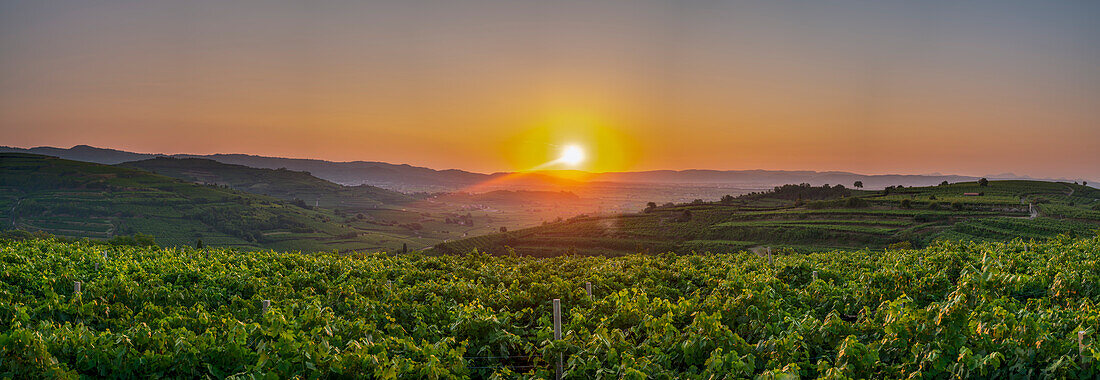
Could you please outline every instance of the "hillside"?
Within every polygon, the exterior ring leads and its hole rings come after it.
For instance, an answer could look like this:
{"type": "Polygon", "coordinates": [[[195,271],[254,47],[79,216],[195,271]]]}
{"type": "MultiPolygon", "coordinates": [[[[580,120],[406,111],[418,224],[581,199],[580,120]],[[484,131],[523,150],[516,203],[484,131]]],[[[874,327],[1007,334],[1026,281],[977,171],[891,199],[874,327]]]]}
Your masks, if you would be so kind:
{"type": "Polygon", "coordinates": [[[357,237],[357,231],[334,221],[336,217],[330,210],[304,208],[279,199],[247,193],[219,186],[198,185],[132,168],[95,164],[27,154],[3,153],[0,157],[0,216],[6,227],[43,231],[60,236],[80,238],[101,238],[139,233],[151,235],[162,245],[193,245],[200,239],[208,245],[307,250],[379,248],[378,244],[365,237],[357,237]]]}
{"type": "Polygon", "coordinates": [[[1100,375],[1096,338],[1100,321],[1100,238],[1044,242],[938,243],[926,249],[777,255],[773,264],[754,254],[732,252],[710,255],[641,255],[539,259],[526,257],[302,254],[211,249],[160,249],[60,243],[52,240],[0,241],[0,378],[124,377],[129,378],[551,378],[559,356],[567,379],[854,378],[1095,378],[1100,375]],[[552,315],[553,299],[560,300],[562,341],[554,341],[552,315]]]}
{"type": "Polygon", "coordinates": [[[242,191],[270,196],[286,200],[301,200],[308,205],[340,210],[357,211],[381,207],[385,205],[399,205],[414,202],[415,199],[400,193],[368,185],[344,186],[318,178],[306,172],[283,169],[266,169],[223,163],[208,159],[159,157],[151,159],[124,163],[119,166],[136,168],[195,183],[224,185],[242,191]]]}
{"type": "Polygon", "coordinates": [[[1089,235],[1100,226],[1100,190],[1076,184],[1036,181],[991,181],[987,187],[972,182],[926,187],[889,188],[883,191],[870,191],[789,185],[768,192],[748,194],[722,201],[658,206],[639,213],[596,217],[579,217],[535,227],[442,243],[433,248],[436,253],[459,253],[477,249],[495,254],[508,254],[510,248],[521,254],[548,256],[571,252],[591,254],[623,254],[637,252],[716,252],[761,247],[787,248],[801,250],[881,248],[893,244],[926,245],[936,240],[1007,241],[1015,238],[1042,239],[1064,234],[1089,235]]]}

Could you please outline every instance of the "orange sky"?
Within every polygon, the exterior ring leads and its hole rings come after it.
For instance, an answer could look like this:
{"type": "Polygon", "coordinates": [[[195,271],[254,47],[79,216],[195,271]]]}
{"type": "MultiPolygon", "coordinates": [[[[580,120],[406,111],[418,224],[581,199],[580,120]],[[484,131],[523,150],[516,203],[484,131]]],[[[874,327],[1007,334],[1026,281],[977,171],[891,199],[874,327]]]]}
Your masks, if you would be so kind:
{"type": "Polygon", "coordinates": [[[590,160],[579,169],[599,171],[702,168],[843,170],[867,173],[952,173],[981,175],[1008,172],[1046,177],[1100,178],[1100,28],[1095,21],[1099,6],[1093,3],[935,2],[902,5],[837,2],[829,6],[796,3],[672,5],[658,2],[469,2],[399,2],[333,6],[274,2],[249,6],[216,2],[57,4],[46,2],[0,5],[0,145],[26,146],[84,144],[144,152],[185,153],[242,153],[337,160],[372,160],[486,172],[522,170],[552,159],[565,143],[586,146],[590,160]]]}

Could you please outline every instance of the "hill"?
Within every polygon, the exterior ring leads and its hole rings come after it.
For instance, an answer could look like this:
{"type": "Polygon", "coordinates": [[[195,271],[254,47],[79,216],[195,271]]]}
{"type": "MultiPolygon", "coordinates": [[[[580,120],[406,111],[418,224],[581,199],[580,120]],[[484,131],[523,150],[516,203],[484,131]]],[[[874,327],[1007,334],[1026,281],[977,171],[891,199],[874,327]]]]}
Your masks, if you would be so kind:
{"type": "MultiPolygon", "coordinates": [[[[49,155],[61,158],[108,164],[150,159],[162,156],[181,158],[203,158],[229,164],[268,169],[284,168],[295,171],[304,171],[322,179],[344,185],[370,185],[403,192],[461,191],[473,186],[500,181],[510,190],[554,190],[561,177],[576,178],[578,173],[556,174],[552,176],[528,174],[520,177],[508,172],[485,174],[454,169],[440,170],[403,164],[366,161],[337,162],[314,159],[300,159],[237,154],[221,154],[205,155],[183,154],[170,155],[137,153],[79,145],[72,148],[37,147],[33,148],[0,147],[0,152],[19,152],[49,155]]],[[[874,175],[835,171],[737,170],[654,170],[631,172],[583,173],[584,180],[590,182],[610,182],[626,184],[715,185],[738,188],[765,188],[790,183],[808,183],[813,185],[834,184],[849,184],[860,180],[869,188],[881,188],[898,185],[911,186],[930,186],[944,181],[955,182],[977,181],[979,177],[941,174],[915,175],[890,174],[874,175]]],[[[986,176],[991,179],[1032,179],[1008,173],[986,176]]]]}
{"type": "Polygon", "coordinates": [[[197,183],[223,185],[242,191],[270,196],[286,200],[300,200],[312,206],[353,211],[377,208],[387,205],[399,205],[414,202],[415,199],[404,194],[368,185],[350,186],[339,185],[316,177],[307,172],[289,170],[284,168],[276,169],[266,169],[223,163],[208,159],[159,157],[151,159],[120,164],[122,166],[136,168],[175,178],[197,183]]]}
{"type": "Polygon", "coordinates": [[[635,252],[715,252],[762,247],[788,248],[799,250],[883,248],[892,244],[923,246],[937,240],[1007,241],[1015,238],[1042,239],[1064,234],[1089,235],[1100,226],[1100,190],[1076,184],[1036,181],[990,181],[986,187],[973,182],[927,187],[890,187],[883,191],[852,190],[841,187],[812,187],[808,185],[788,185],[761,193],[752,193],[715,202],[698,202],[651,207],[640,213],[605,216],[582,216],[540,226],[442,243],[433,248],[436,253],[460,253],[476,249],[495,254],[508,254],[510,248],[521,254],[549,256],[572,252],[592,254],[623,254],[635,252]]]}
{"type": "Polygon", "coordinates": [[[113,149],[101,148],[84,145],[77,145],[70,148],[42,147],[23,148],[0,146],[0,153],[22,153],[42,155],[78,161],[97,163],[111,165],[131,161],[153,158],[161,155],[157,154],[137,153],[113,149]]]}
{"type": "Polygon", "coordinates": [[[43,231],[60,236],[79,238],[103,238],[140,233],[154,236],[160,245],[192,245],[201,239],[205,244],[257,248],[325,250],[376,249],[383,247],[369,236],[360,236],[358,231],[336,221],[337,217],[331,210],[300,206],[280,199],[238,191],[221,186],[199,185],[133,168],[103,165],[28,154],[2,153],[0,157],[0,216],[6,227],[43,231]]]}
{"type": "Polygon", "coordinates": [[[526,257],[302,254],[215,249],[114,247],[49,240],[0,241],[0,378],[71,378],[112,376],[130,378],[552,378],[559,357],[567,379],[852,378],[1098,378],[1100,351],[1095,343],[1100,312],[1100,239],[1059,239],[1046,242],[972,243],[944,242],[924,249],[777,255],[772,262],[744,251],[707,255],[641,255],[539,259],[526,257]],[[554,340],[552,300],[560,300],[562,340],[554,340]]]}

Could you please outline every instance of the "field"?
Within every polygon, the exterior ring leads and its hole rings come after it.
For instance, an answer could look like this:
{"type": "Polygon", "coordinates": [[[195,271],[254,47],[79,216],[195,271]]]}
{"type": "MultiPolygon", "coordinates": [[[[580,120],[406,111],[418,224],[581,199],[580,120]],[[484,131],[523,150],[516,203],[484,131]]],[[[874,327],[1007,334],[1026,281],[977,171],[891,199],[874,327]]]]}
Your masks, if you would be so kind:
{"type": "Polygon", "coordinates": [[[1100,238],[1074,239],[1063,237],[1044,242],[972,243],[939,242],[923,250],[777,252],[773,261],[747,252],[701,255],[566,256],[548,259],[477,254],[446,256],[357,254],[346,255],[123,247],[45,240],[0,240],[0,378],[136,377],[213,378],[549,378],[560,354],[567,379],[706,379],[718,377],[937,378],[1089,378],[1100,376],[1095,338],[1100,326],[1100,238]],[[563,340],[553,340],[551,299],[561,299],[563,340]],[[82,281],[81,293],[74,293],[74,281],[82,281]],[[583,290],[586,282],[592,283],[592,297],[583,290]],[[262,310],[262,300],[271,300],[270,310],[262,310]]]}
{"type": "Polygon", "coordinates": [[[1017,237],[1043,239],[1060,235],[1091,236],[1100,226],[1100,190],[1076,184],[1033,181],[991,181],[986,187],[975,183],[961,183],[927,187],[891,188],[884,191],[872,191],[790,185],[767,192],[748,194],[719,201],[660,205],[641,212],[610,216],[578,217],[534,227],[438,244],[432,250],[441,253],[458,253],[478,249],[495,254],[506,254],[511,251],[529,255],[550,256],[576,251],[588,254],[620,254],[673,251],[683,253],[762,247],[785,248],[800,250],[884,248],[896,244],[920,247],[942,240],[1006,241],[1017,237]],[[977,197],[966,193],[981,193],[977,197]]]}

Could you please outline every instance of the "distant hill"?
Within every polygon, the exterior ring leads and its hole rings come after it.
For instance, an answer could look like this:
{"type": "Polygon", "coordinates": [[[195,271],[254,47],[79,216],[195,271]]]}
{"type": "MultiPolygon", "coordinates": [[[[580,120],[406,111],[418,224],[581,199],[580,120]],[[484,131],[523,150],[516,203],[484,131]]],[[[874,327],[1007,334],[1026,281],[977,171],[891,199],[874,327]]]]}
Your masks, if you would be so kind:
{"type": "MultiPolygon", "coordinates": [[[[868,175],[835,171],[826,172],[806,171],[752,170],[729,170],[725,171],[711,170],[661,170],[655,171],[604,173],[594,175],[593,180],[628,183],[668,183],[691,184],[726,184],[741,187],[770,187],[782,184],[803,183],[819,186],[826,184],[834,185],[839,184],[851,187],[854,182],[861,181],[866,188],[876,189],[899,185],[910,186],[929,186],[938,184],[943,181],[956,182],[977,181],[980,177],[949,175],[868,175]]],[[[989,177],[989,179],[1017,179],[1020,177],[989,177]]]]}
{"type": "Polygon", "coordinates": [[[134,168],[96,164],[28,154],[0,153],[0,219],[6,228],[38,230],[61,236],[81,238],[103,238],[140,233],[154,236],[160,245],[193,245],[200,239],[207,245],[296,250],[327,250],[376,249],[381,245],[367,236],[361,236],[357,230],[339,222],[331,210],[299,206],[280,199],[235,190],[221,186],[200,185],[134,168]]]}
{"type": "Polygon", "coordinates": [[[300,159],[269,157],[238,154],[215,154],[213,155],[176,155],[176,157],[184,157],[205,158],[225,163],[272,169],[284,168],[292,170],[309,172],[313,175],[339,184],[352,185],[366,184],[390,189],[407,190],[423,188],[458,188],[480,183],[490,178],[488,175],[457,170],[437,170],[403,164],[393,164],[382,162],[355,161],[351,162],[336,162],[312,159],[300,159]]]}
{"type": "Polygon", "coordinates": [[[335,209],[358,210],[376,208],[386,205],[400,205],[414,202],[415,199],[404,194],[368,185],[350,186],[341,185],[318,178],[307,172],[284,169],[266,169],[223,163],[209,159],[158,157],[151,159],[124,163],[119,166],[132,167],[196,183],[224,185],[242,191],[270,196],[286,200],[300,200],[308,205],[335,209]]]}
{"type": "MultiPolygon", "coordinates": [[[[178,154],[166,156],[178,158],[203,158],[223,163],[268,169],[284,169],[308,172],[321,179],[345,185],[370,185],[404,192],[433,191],[457,191],[487,183],[499,182],[499,188],[538,190],[553,190],[560,180],[549,179],[551,172],[528,173],[518,176],[514,173],[499,173],[485,174],[453,169],[439,170],[402,164],[364,161],[336,162],[313,159],[298,159],[236,154],[221,154],[205,155],[178,154]]],[[[764,188],[792,183],[826,184],[851,186],[855,181],[862,181],[866,188],[875,189],[898,185],[911,186],[928,186],[946,182],[976,181],[979,177],[952,175],[898,175],[894,174],[872,175],[835,171],[823,172],[809,171],[755,170],[655,170],[632,172],[590,173],[583,180],[591,182],[686,184],[709,184],[740,188],[764,188]]],[[[49,147],[24,148],[0,147],[0,152],[18,152],[48,155],[66,159],[109,164],[148,159],[167,155],[136,153],[79,145],[69,149],[49,147]]],[[[990,179],[1032,179],[1007,173],[986,177],[990,179]]],[[[576,177],[568,174],[566,178],[576,177]]]]}
{"type": "Polygon", "coordinates": [[[220,154],[206,155],[178,154],[172,155],[137,153],[79,145],[71,148],[39,147],[32,148],[0,147],[0,152],[9,152],[39,154],[72,160],[106,164],[110,165],[159,157],[190,158],[202,158],[224,163],[266,169],[278,169],[283,168],[294,171],[305,171],[319,178],[339,184],[354,186],[364,184],[400,191],[437,191],[458,189],[484,182],[493,177],[489,175],[458,170],[437,170],[409,165],[362,161],[346,162],[336,162],[312,159],[300,159],[258,156],[241,154],[220,154]]]}
{"type": "Polygon", "coordinates": [[[641,252],[726,252],[766,247],[811,251],[836,248],[845,249],[882,248],[894,244],[922,246],[936,240],[1002,241],[1016,239],[1045,239],[1060,235],[1093,236],[1100,227],[1100,189],[1069,183],[1034,181],[990,181],[987,187],[974,182],[958,183],[942,186],[891,188],[881,191],[862,191],[836,187],[784,186],[764,193],[752,193],[715,202],[657,205],[639,213],[595,217],[583,216],[535,227],[436,244],[433,252],[447,254],[463,254],[475,249],[496,254],[508,254],[512,249],[521,254],[551,256],[574,252],[589,254],[623,254],[641,252]]]}
{"type": "Polygon", "coordinates": [[[25,153],[49,156],[70,160],[97,163],[111,165],[131,161],[142,160],[160,156],[164,156],[157,154],[135,153],[113,149],[99,148],[86,145],[77,145],[70,148],[43,147],[25,148],[18,148],[14,147],[0,146],[0,153],[25,153]]]}

